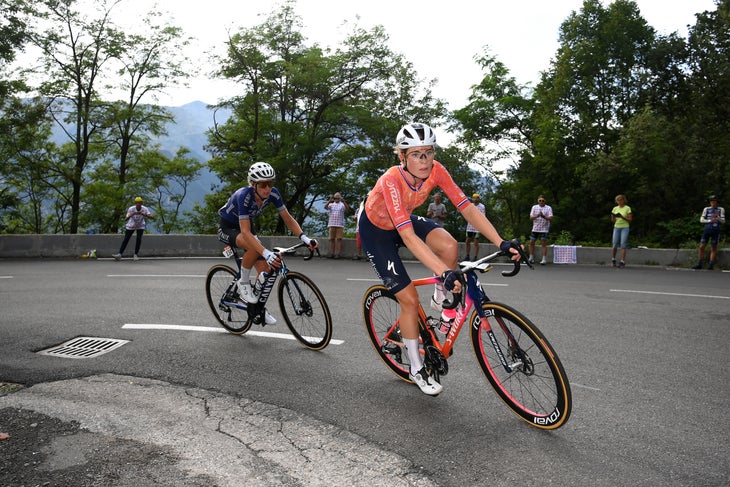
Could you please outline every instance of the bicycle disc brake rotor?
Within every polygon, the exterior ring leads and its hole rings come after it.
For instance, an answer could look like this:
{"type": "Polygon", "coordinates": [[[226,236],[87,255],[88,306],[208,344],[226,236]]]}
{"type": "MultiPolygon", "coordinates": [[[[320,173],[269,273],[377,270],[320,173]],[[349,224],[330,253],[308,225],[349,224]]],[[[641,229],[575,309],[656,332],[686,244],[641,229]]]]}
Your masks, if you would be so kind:
{"type": "Polygon", "coordinates": [[[527,354],[526,352],[519,348],[510,348],[510,356],[515,364],[519,362],[519,370],[523,372],[524,374],[529,376],[534,374],[535,371],[533,362],[527,354]]]}

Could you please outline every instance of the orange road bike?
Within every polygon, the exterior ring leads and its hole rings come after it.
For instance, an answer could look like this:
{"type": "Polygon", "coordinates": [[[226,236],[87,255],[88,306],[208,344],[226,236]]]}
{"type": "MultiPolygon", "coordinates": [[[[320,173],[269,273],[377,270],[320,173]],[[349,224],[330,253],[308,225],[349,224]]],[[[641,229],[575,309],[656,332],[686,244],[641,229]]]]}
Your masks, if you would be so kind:
{"type": "MultiPolygon", "coordinates": [[[[224,256],[234,258],[237,265],[237,271],[225,264],[214,265],[209,269],[206,279],[206,295],[208,303],[218,322],[228,331],[235,334],[244,334],[255,324],[264,326],[265,307],[276,281],[280,277],[277,293],[280,310],[289,329],[295,338],[306,347],[313,350],[321,350],[328,345],[332,337],[332,319],[324,296],[311,279],[301,273],[289,270],[284,260],[284,255],[293,253],[297,248],[305,246],[303,242],[288,248],[275,247],[273,250],[281,255],[281,269],[271,269],[264,282],[256,303],[248,303],[240,298],[236,281],[241,275],[241,258],[236,247],[226,246],[223,252],[224,256]]],[[[310,260],[314,254],[312,250],[304,260],[310,260]]]]}
{"type": "MultiPolygon", "coordinates": [[[[572,397],[567,375],[556,353],[540,330],[524,315],[510,306],[490,300],[484,291],[477,277],[477,271],[484,273],[494,268],[488,263],[507,254],[499,251],[473,262],[460,262],[458,271],[463,292],[453,295],[451,302],[445,301],[443,307],[449,309],[457,308],[457,315],[452,324],[444,323],[439,316],[434,318],[425,314],[423,307],[419,305],[419,341],[425,366],[433,378],[440,381],[449,372],[447,358],[451,357],[454,344],[464,324],[468,322],[474,353],[484,375],[498,395],[512,411],[525,421],[538,428],[548,430],[559,428],[566,423],[571,413],[572,397]]],[[[401,379],[410,383],[408,355],[400,335],[399,322],[400,307],[394,295],[384,285],[376,285],[369,288],[364,296],[362,305],[365,324],[374,348],[387,367],[401,379]]],[[[433,285],[442,279],[435,276],[412,281],[415,286],[433,285]]],[[[508,278],[515,275],[520,271],[520,261],[513,261],[514,268],[501,273],[508,278]]],[[[521,261],[532,267],[520,246],[521,261]]]]}

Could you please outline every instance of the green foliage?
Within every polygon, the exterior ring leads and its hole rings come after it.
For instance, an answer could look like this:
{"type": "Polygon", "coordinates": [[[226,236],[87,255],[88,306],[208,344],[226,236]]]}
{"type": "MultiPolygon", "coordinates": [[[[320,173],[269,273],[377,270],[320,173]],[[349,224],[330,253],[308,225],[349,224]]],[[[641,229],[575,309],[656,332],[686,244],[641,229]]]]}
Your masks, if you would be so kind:
{"type": "Polygon", "coordinates": [[[563,230],[553,239],[553,243],[556,245],[570,246],[575,244],[575,240],[571,232],[563,230]]]}
{"type": "Polygon", "coordinates": [[[529,232],[529,208],[536,195],[545,193],[556,215],[552,228],[570,232],[577,242],[598,244],[610,241],[611,225],[608,216],[617,193],[627,194],[633,213],[631,240],[649,246],[675,247],[698,235],[697,216],[709,192],[727,195],[730,172],[730,118],[726,110],[730,103],[730,0],[723,0],[717,3],[717,11],[700,13],[687,41],[675,34],[662,38],[641,16],[635,1],[617,0],[606,6],[598,0],[585,0],[581,10],[570,15],[560,27],[560,47],[528,103],[508,104],[506,94],[520,95],[526,93],[513,84],[504,66],[486,56],[480,60],[485,71],[484,81],[475,87],[468,106],[455,112],[470,147],[512,140],[517,126],[524,140],[516,150],[521,160],[495,190],[493,199],[500,204],[493,206],[503,224],[517,233],[529,232]]]}
{"type": "MultiPolygon", "coordinates": [[[[169,118],[164,109],[143,103],[144,97],[184,79],[183,58],[175,55],[187,41],[178,28],[151,24],[156,15],[143,16],[148,27],[144,36],[129,34],[113,25],[109,4],[100,4],[82,15],[74,2],[0,0],[5,19],[0,30],[0,60],[8,64],[25,44],[42,53],[34,78],[16,79],[2,72],[0,95],[0,168],[4,185],[0,189],[0,232],[37,232],[116,231],[128,202],[139,193],[159,217],[152,223],[162,232],[188,231],[214,233],[218,211],[230,193],[245,183],[249,165],[263,159],[277,170],[277,183],[291,212],[311,234],[324,232],[326,215],[320,210],[324,197],[339,190],[352,205],[369,190],[385,169],[397,163],[392,147],[395,133],[403,123],[418,119],[438,128],[448,123],[456,136],[454,145],[442,143],[437,156],[466,193],[480,192],[489,217],[504,237],[530,234],[529,210],[538,194],[545,194],[555,213],[552,231],[562,240],[584,245],[608,245],[611,233],[610,212],[615,194],[627,194],[633,213],[631,241],[649,246],[696,247],[701,228],[697,217],[709,194],[730,195],[730,0],[717,0],[715,11],[701,12],[685,40],[677,34],[659,35],[642,17],[635,2],[587,0],[562,23],[559,32],[560,46],[535,89],[518,84],[505,66],[485,50],[475,59],[484,76],[475,83],[467,104],[450,115],[431,91],[434,81],[420,79],[408,59],[388,48],[388,36],[380,26],[366,30],[353,23],[341,44],[332,49],[306,43],[292,0],[274,9],[262,24],[232,33],[225,58],[216,60],[219,76],[239,83],[240,94],[222,104],[234,114],[209,134],[210,167],[222,181],[191,214],[180,215],[180,204],[201,166],[183,151],[170,158],[151,144],[169,118]],[[28,79],[38,80],[34,90],[49,97],[32,102],[19,98],[28,79]],[[52,122],[64,127],[68,138],[57,145],[49,141],[52,122]],[[109,87],[125,93],[122,101],[104,100],[109,87]],[[505,172],[493,169],[508,162],[505,172]]],[[[283,232],[283,224],[273,210],[258,221],[260,234],[283,232]]],[[[465,223],[454,210],[446,227],[460,241],[465,223]]]]}
{"type": "MultiPolygon", "coordinates": [[[[395,162],[392,147],[395,135],[402,124],[410,120],[423,120],[433,124],[445,113],[442,102],[432,99],[429,89],[418,82],[411,64],[387,47],[388,38],[380,27],[367,31],[357,26],[352,27],[342,45],[333,51],[306,45],[301,32],[301,19],[294,13],[293,2],[288,2],[272,13],[264,23],[249,29],[243,29],[231,37],[227,58],[221,61],[220,75],[239,81],[242,94],[224,103],[233,110],[233,116],[210,136],[210,150],[215,154],[208,164],[224,183],[222,190],[229,194],[246,181],[246,172],[252,163],[261,160],[269,162],[277,172],[277,187],[284,197],[287,208],[298,221],[311,220],[315,228],[320,227],[322,216],[316,213],[327,195],[339,190],[352,203],[371,188],[378,176],[395,162]]],[[[283,221],[257,221],[260,230],[280,233],[284,230],[283,221]]]]}

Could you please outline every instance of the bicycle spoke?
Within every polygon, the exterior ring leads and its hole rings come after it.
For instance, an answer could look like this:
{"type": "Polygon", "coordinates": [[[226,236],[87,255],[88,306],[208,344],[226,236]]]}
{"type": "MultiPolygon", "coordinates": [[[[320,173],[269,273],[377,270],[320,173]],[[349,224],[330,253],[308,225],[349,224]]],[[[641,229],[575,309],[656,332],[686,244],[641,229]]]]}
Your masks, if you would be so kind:
{"type": "Polygon", "coordinates": [[[236,334],[240,334],[244,333],[250,329],[252,323],[248,316],[248,312],[240,301],[233,283],[236,273],[234,270],[224,265],[216,265],[209,270],[206,279],[206,296],[209,306],[217,320],[222,326],[230,332],[236,334]]]}
{"type": "Polygon", "coordinates": [[[530,321],[515,310],[503,304],[491,302],[482,306],[489,311],[478,327],[474,326],[477,318],[476,313],[472,318],[472,341],[477,358],[485,375],[498,394],[509,407],[523,419],[538,427],[545,429],[553,429],[559,427],[566,422],[570,414],[572,400],[569,385],[562,365],[539,330],[530,321]]]}
{"type": "Polygon", "coordinates": [[[368,290],[363,300],[363,311],[366,327],[373,346],[380,357],[390,370],[403,380],[410,382],[409,375],[410,365],[407,352],[400,336],[400,331],[397,325],[400,313],[399,304],[393,295],[383,286],[373,286],[368,290]]]}
{"type": "Polygon", "coordinates": [[[332,319],[325,298],[315,284],[307,277],[297,272],[289,271],[284,279],[280,281],[278,292],[278,299],[280,308],[287,325],[295,338],[308,348],[319,351],[328,345],[332,337],[332,319]]]}

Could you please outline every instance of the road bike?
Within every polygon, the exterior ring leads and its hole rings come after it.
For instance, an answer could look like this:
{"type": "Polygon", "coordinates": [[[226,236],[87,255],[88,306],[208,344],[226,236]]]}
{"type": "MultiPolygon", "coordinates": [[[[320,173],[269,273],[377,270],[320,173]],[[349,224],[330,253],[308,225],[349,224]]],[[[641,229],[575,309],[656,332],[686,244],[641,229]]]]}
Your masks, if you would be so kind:
{"type": "MultiPolygon", "coordinates": [[[[256,303],[248,303],[240,297],[237,282],[241,275],[241,258],[237,247],[229,246],[224,247],[223,256],[233,257],[237,265],[237,271],[226,264],[213,265],[209,270],[206,279],[206,294],[208,303],[216,319],[225,329],[234,334],[245,334],[254,324],[265,326],[264,316],[267,302],[276,280],[280,277],[277,293],[278,301],[282,315],[289,329],[295,338],[306,347],[313,350],[321,350],[328,345],[332,337],[332,318],[324,296],[311,279],[301,273],[290,270],[285,263],[284,255],[293,254],[295,250],[306,245],[302,242],[288,248],[275,247],[273,251],[281,255],[281,269],[271,268],[262,286],[256,303]]],[[[310,260],[314,254],[312,250],[303,260],[310,260]]]]}
{"type": "MultiPolygon", "coordinates": [[[[538,428],[548,430],[559,428],[568,420],[572,407],[572,395],[567,375],[558,356],[541,331],[523,314],[510,306],[493,301],[487,296],[478,279],[476,270],[485,273],[492,269],[491,261],[507,254],[499,251],[473,262],[463,261],[456,272],[462,285],[462,291],[443,303],[444,308],[458,310],[452,323],[442,321],[440,314],[435,318],[427,315],[419,304],[419,347],[426,369],[438,381],[448,373],[448,358],[452,356],[454,344],[464,324],[468,322],[474,353],[484,375],[498,395],[512,411],[525,421],[538,428]]],[[[400,306],[394,295],[383,284],[370,287],[365,293],[362,304],[364,320],[370,340],[381,359],[400,379],[410,383],[408,355],[400,334],[399,322],[400,306]]],[[[521,261],[532,268],[518,241],[513,241],[513,247],[519,247],[521,259],[513,262],[513,269],[501,273],[508,278],[519,273],[521,261]]],[[[415,286],[432,285],[443,281],[439,276],[412,280],[415,286]]]]}

